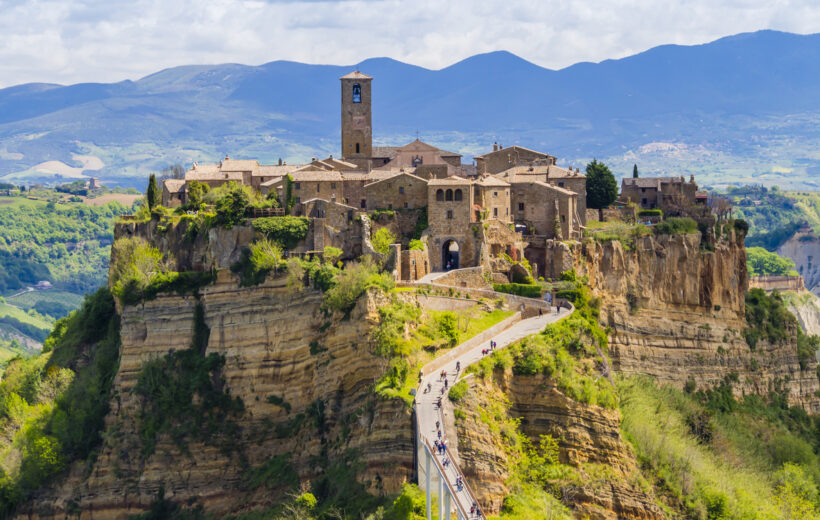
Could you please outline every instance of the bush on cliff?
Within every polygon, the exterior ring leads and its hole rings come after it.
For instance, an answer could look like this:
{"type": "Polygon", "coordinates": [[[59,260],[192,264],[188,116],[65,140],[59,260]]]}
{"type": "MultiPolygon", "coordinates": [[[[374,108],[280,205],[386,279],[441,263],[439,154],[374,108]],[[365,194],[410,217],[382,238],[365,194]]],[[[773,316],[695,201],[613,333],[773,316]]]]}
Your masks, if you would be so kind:
{"type": "Polygon", "coordinates": [[[485,378],[490,376],[494,367],[512,368],[514,373],[524,375],[544,374],[555,381],[559,389],[576,401],[612,408],[617,407],[617,399],[614,389],[606,377],[602,377],[600,370],[603,360],[598,358],[599,352],[605,355],[607,348],[607,334],[598,322],[600,300],[591,298],[583,279],[576,281],[574,304],[576,308],[572,315],[548,326],[539,334],[529,336],[480,362],[477,371],[485,378]]]}
{"type": "Polygon", "coordinates": [[[742,332],[751,349],[755,349],[759,340],[763,339],[773,343],[778,343],[787,339],[792,331],[796,335],[797,323],[796,318],[788,310],[779,292],[775,291],[769,294],[758,288],[748,290],[745,299],[746,306],[745,315],[749,327],[742,332]]]}
{"type": "Polygon", "coordinates": [[[0,454],[0,517],[10,516],[18,504],[75,460],[89,459],[99,445],[110,396],[111,383],[117,370],[120,339],[119,317],[115,311],[113,297],[107,289],[101,289],[86,298],[81,308],[58,322],[45,344],[45,353],[35,358],[12,360],[0,385],[0,429],[9,440],[0,454]]]}
{"type": "Polygon", "coordinates": [[[226,451],[232,449],[231,439],[238,428],[233,419],[244,412],[244,405],[241,399],[231,397],[221,373],[226,358],[218,353],[205,354],[210,332],[206,324],[202,304],[197,304],[194,310],[193,337],[189,349],[172,352],[162,357],[145,362],[140,371],[134,393],[142,398],[142,406],[138,414],[137,421],[144,456],[153,453],[158,435],[167,432],[180,450],[185,451],[188,438],[208,442],[218,441],[226,451]]]}
{"type": "Polygon", "coordinates": [[[331,286],[325,292],[323,307],[327,310],[334,310],[348,314],[352,310],[360,296],[369,288],[374,287],[387,291],[394,287],[394,283],[389,273],[380,272],[379,268],[370,257],[366,256],[358,262],[347,264],[344,270],[337,270],[331,286]]]}
{"type": "Polygon", "coordinates": [[[258,218],[254,220],[252,225],[255,230],[263,234],[269,239],[278,242],[284,249],[292,249],[296,247],[299,242],[305,239],[308,233],[310,222],[309,218],[303,217],[284,216],[280,217],[268,217],[258,218]]]}
{"type": "Polygon", "coordinates": [[[690,234],[698,232],[698,225],[694,220],[688,217],[668,217],[653,227],[654,231],[656,235],[669,235],[690,234]]]}
{"type": "Polygon", "coordinates": [[[179,294],[195,294],[200,288],[215,282],[216,274],[212,271],[197,271],[177,272],[169,270],[161,252],[138,237],[118,239],[114,245],[113,261],[110,272],[110,280],[113,285],[112,292],[124,305],[134,305],[146,300],[150,300],[164,292],[175,292],[179,294]]]}

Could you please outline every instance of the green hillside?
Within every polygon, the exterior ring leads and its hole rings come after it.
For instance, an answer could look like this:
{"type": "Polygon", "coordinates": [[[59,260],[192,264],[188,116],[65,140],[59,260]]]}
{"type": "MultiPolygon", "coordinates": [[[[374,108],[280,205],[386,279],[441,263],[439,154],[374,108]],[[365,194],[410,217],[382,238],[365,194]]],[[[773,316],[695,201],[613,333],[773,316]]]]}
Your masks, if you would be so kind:
{"type": "Polygon", "coordinates": [[[115,200],[98,206],[92,205],[94,201],[49,189],[35,189],[28,191],[5,189],[0,192],[0,294],[7,299],[0,306],[0,338],[9,339],[15,335],[22,334],[38,342],[43,342],[55,319],[62,317],[80,305],[83,295],[104,284],[106,279],[115,218],[133,210],[115,200]],[[29,287],[43,280],[50,282],[54,287],[48,290],[26,292],[29,287]]]}
{"type": "Polygon", "coordinates": [[[747,247],[760,246],[771,251],[790,238],[798,228],[808,223],[816,232],[820,232],[820,192],[808,191],[782,191],[775,187],[769,188],[757,185],[730,187],[725,193],[715,192],[728,197],[733,206],[733,217],[746,220],[749,224],[749,232],[746,239],[747,247]]]}

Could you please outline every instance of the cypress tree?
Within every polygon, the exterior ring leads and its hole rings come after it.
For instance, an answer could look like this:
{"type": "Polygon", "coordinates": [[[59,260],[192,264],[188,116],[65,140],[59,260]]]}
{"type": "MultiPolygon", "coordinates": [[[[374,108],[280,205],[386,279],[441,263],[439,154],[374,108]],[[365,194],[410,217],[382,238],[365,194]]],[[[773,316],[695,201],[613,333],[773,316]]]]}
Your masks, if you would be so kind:
{"type": "Polygon", "coordinates": [[[638,178],[639,176],[637,164],[634,164],[633,167],[633,178],[638,178]]]}
{"type": "Polygon", "coordinates": [[[149,182],[148,187],[146,193],[146,199],[149,209],[152,209],[159,204],[160,195],[157,183],[155,174],[152,173],[149,178],[149,182]]]}

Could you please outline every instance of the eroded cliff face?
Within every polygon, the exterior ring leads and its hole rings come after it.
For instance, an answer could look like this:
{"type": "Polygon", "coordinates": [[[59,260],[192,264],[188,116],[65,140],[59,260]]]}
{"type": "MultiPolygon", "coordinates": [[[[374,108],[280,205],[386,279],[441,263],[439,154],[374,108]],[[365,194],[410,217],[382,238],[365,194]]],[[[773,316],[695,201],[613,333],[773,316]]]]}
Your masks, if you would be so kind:
{"type": "Polygon", "coordinates": [[[113,396],[100,455],[89,468],[77,464],[62,485],[37,497],[25,515],[35,518],[63,518],[67,512],[80,511],[80,518],[124,518],[146,510],[162,485],[168,498],[178,502],[193,501],[218,516],[270,505],[282,494],[282,487],[255,487],[248,483],[249,472],[277,456],[305,483],[319,478],[329,465],[340,464],[356,468],[357,478],[372,494],[395,493],[412,474],[414,445],[411,416],[401,401],[377,399],[371,385],[384,373],[385,361],[370,352],[369,331],[378,316],[376,294],[361,298],[349,319],[325,315],[320,309],[322,294],[307,288],[294,293],[282,278],[270,279],[256,287],[240,288],[233,274],[220,270],[216,284],[201,289],[199,297],[164,295],[140,305],[122,308],[122,345],[120,367],[113,384],[113,396]],[[236,434],[203,442],[186,441],[183,450],[166,434],[159,434],[154,454],[143,456],[138,420],[143,398],[133,392],[144,363],[174,350],[188,349],[192,341],[195,307],[201,304],[210,333],[205,354],[220,353],[227,359],[220,373],[231,396],[241,398],[246,410],[235,418],[236,434]]]}
{"type": "Polygon", "coordinates": [[[562,501],[573,510],[577,517],[604,520],[627,519],[657,519],[666,518],[651,490],[643,481],[633,453],[620,437],[620,414],[616,411],[576,402],[564,395],[549,378],[541,374],[533,376],[514,375],[511,370],[496,369],[491,381],[476,379],[471,381],[466,403],[460,408],[466,416],[457,422],[459,463],[488,512],[496,515],[510,490],[507,485],[511,463],[505,450],[505,425],[499,428],[491,427],[480,417],[482,412],[491,416],[499,411],[498,400],[506,401],[505,407],[509,415],[519,420],[519,430],[537,444],[540,435],[550,435],[559,441],[560,462],[576,469],[576,478],[557,483],[562,501]]]}
{"type": "Polygon", "coordinates": [[[752,351],[741,334],[747,326],[745,319],[746,267],[742,238],[733,234],[717,242],[714,252],[701,249],[699,234],[640,238],[629,251],[618,241],[602,243],[588,241],[583,244],[576,265],[587,275],[594,294],[601,298],[601,321],[612,329],[610,336],[610,353],[615,369],[626,374],[647,374],[680,387],[691,377],[700,388],[717,385],[730,373],[739,374],[739,381],[734,387],[737,393],[766,393],[780,383],[788,390],[790,403],[802,406],[811,413],[820,412],[820,398],[816,393],[819,388],[815,362],[802,371],[798,360],[795,330],[791,340],[774,345],[761,341],[752,351]]]}

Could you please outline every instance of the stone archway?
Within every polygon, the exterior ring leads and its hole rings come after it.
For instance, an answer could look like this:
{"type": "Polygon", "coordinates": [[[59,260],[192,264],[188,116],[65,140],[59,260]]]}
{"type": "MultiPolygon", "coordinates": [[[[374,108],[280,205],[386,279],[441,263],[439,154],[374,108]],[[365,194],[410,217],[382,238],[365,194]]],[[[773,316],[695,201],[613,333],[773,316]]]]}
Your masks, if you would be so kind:
{"type": "Polygon", "coordinates": [[[442,268],[446,271],[459,268],[460,254],[460,247],[457,241],[451,239],[444,242],[442,246],[442,268]]]}

